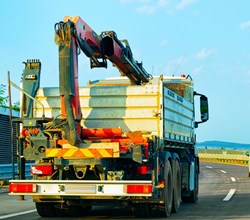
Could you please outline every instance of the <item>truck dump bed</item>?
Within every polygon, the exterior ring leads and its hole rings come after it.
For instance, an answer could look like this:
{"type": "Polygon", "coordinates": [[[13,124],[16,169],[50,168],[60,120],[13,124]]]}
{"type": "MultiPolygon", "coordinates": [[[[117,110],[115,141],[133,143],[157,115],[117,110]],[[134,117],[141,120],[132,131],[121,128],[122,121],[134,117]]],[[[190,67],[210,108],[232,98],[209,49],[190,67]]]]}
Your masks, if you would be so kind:
{"type": "MultiPolygon", "coordinates": [[[[118,127],[122,128],[123,132],[130,131],[142,131],[143,135],[150,136],[155,135],[169,142],[178,142],[193,143],[194,139],[193,120],[194,111],[193,94],[193,89],[192,80],[182,77],[155,77],[150,83],[143,85],[130,85],[129,79],[122,77],[107,79],[90,82],[86,87],[80,87],[80,96],[82,112],[82,119],[81,123],[83,127],[90,128],[110,128],[118,127]]],[[[40,88],[37,94],[37,99],[42,102],[45,108],[45,117],[60,117],[60,101],[58,88],[40,88]]],[[[42,117],[42,109],[38,102],[35,107],[35,117],[42,117]]]]}

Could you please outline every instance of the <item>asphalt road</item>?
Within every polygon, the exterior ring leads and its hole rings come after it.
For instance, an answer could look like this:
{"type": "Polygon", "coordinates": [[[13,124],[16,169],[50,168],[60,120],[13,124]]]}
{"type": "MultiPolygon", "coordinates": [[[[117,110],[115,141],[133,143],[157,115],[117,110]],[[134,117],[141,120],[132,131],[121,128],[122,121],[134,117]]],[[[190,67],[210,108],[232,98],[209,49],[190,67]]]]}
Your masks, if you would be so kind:
{"type": "MultiPolygon", "coordinates": [[[[248,168],[243,166],[232,165],[212,163],[201,163],[200,185],[199,194],[199,201],[195,204],[182,204],[179,212],[171,215],[168,219],[238,219],[250,219],[250,179],[248,176],[248,168]]],[[[36,220],[41,219],[45,220],[53,218],[42,218],[36,213],[34,204],[30,197],[25,197],[25,201],[18,201],[18,197],[9,196],[4,190],[0,190],[0,219],[7,219],[18,220],[22,219],[29,220],[36,220]]],[[[94,207],[89,215],[85,217],[67,218],[59,218],[62,219],[133,219],[135,218],[129,210],[114,206],[106,206],[104,207],[94,207]]]]}

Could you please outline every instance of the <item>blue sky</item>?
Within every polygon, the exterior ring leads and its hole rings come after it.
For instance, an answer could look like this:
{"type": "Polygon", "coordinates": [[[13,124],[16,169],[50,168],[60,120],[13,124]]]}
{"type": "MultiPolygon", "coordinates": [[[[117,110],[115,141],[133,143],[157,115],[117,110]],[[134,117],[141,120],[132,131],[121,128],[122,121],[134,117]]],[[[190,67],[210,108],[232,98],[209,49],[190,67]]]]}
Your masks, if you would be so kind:
{"type": "MultiPolygon", "coordinates": [[[[144,67],[147,71],[156,75],[160,74],[177,76],[183,73],[191,75],[194,80],[196,91],[208,95],[210,107],[210,120],[206,123],[200,125],[196,132],[198,141],[213,140],[229,141],[250,144],[250,58],[250,1],[246,0],[237,1],[217,0],[123,0],[87,1],[73,0],[69,1],[61,0],[45,0],[41,1],[27,0],[11,0],[0,0],[1,11],[0,16],[1,21],[0,62],[0,84],[7,84],[7,71],[10,71],[12,81],[18,84],[24,67],[22,63],[28,59],[40,59],[42,63],[42,73],[41,86],[58,86],[58,60],[57,47],[54,42],[54,24],[62,20],[65,15],[78,15],[90,25],[96,33],[107,30],[114,30],[117,34],[119,39],[128,39],[135,59],[143,62],[144,67]]],[[[102,78],[119,75],[118,71],[109,63],[108,69],[91,70],[87,58],[81,55],[79,61],[79,85],[85,85],[87,81],[102,78]]],[[[17,96],[13,90],[15,95],[14,102],[17,96]]]]}

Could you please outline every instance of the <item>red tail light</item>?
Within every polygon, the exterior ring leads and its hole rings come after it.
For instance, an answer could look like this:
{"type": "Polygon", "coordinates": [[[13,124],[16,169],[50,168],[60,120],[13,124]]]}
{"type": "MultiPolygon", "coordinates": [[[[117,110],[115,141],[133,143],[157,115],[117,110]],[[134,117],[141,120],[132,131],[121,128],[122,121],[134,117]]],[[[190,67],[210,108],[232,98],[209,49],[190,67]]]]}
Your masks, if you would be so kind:
{"type": "Polygon", "coordinates": [[[152,168],[152,166],[141,166],[137,167],[137,173],[138,175],[147,174],[151,174],[152,168]]]}
{"type": "Polygon", "coordinates": [[[18,193],[29,193],[36,192],[36,184],[30,184],[26,183],[28,184],[24,183],[25,184],[21,183],[23,184],[17,183],[11,183],[9,186],[9,192],[18,193]]]}
{"type": "Polygon", "coordinates": [[[36,165],[32,166],[30,171],[32,175],[52,175],[53,172],[52,167],[51,165],[36,165]]]}
{"type": "Polygon", "coordinates": [[[141,185],[136,184],[132,185],[127,185],[127,193],[146,193],[144,194],[152,193],[152,185],[141,185]]]}

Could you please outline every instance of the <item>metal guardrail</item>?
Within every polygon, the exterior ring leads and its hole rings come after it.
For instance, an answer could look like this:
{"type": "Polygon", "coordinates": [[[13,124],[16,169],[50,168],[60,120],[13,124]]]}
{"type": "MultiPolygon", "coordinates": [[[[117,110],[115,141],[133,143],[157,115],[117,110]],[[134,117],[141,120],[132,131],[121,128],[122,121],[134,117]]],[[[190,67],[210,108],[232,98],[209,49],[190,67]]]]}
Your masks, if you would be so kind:
{"type": "MultiPolygon", "coordinates": [[[[0,164],[0,180],[6,180],[11,179],[13,178],[12,169],[12,164],[0,164]]],[[[30,168],[32,164],[33,166],[33,163],[26,163],[25,166],[25,174],[26,178],[31,176],[30,173],[30,168]]],[[[15,173],[18,173],[18,166],[16,163],[14,166],[15,173]]]]}
{"type": "Polygon", "coordinates": [[[219,162],[230,163],[237,164],[248,165],[249,161],[249,156],[244,155],[226,154],[215,154],[203,153],[199,153],[199,157],[201,161],[208,161],[219,162]]]}

